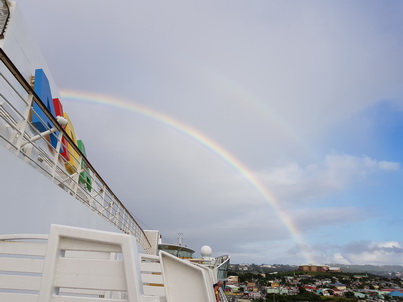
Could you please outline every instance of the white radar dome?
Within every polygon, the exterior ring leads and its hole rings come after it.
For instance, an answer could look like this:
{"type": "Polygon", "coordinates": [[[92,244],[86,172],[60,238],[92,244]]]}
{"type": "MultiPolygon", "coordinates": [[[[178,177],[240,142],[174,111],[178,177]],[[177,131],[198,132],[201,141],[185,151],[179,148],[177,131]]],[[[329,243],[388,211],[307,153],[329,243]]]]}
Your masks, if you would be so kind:
{"type": "Polygon", "coordinates": [[[212,253],[212,250],[210,246],[204,245],[206,246],[202,246],[200,252],[202,257],[211,257],[212,253]]]}

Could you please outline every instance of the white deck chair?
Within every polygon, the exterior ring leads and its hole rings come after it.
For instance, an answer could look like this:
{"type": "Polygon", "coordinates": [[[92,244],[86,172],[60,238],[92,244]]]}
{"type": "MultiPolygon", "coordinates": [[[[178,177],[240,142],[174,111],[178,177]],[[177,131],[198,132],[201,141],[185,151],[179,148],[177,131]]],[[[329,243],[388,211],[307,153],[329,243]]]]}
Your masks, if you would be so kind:
{"type": "Polygon", "coordinates": [[[44,268],[38,301],[43,302],[118,302],[159,301],[159,297],[144,296],[140,271],[139,255],[134,237],[123,234],[56,225],[52,225],[49,237],[44,268]],[[105,254],[113,255],[110,257],[99,257],[105,254]],[[106,294],[99,295],[100,291],[106,294]]]}

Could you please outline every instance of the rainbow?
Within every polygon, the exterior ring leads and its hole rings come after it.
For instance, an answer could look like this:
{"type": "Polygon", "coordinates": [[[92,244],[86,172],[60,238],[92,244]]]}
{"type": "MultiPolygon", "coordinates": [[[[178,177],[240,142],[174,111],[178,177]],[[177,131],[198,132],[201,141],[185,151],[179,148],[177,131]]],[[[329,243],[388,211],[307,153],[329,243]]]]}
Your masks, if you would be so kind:
{"type": "MultiPolygon", "coordinates": [[[[251,184],[254,189],[258,192],[261,197],[269,203],[288,230],[296,243],[302,245],[303,241],[300,233],[296,226],[291,219],[281,207],[278,200],[271,194],[253,173],[242,163],[235,157],[221,146],[205,135],[201,132],[165,114],[127,100],[113,96],[104,95],[93,93],[80,91],[66,90],[61,90],[60,93],[62,97],[63,101],[76,101],[110,106],[130,111],[156,121],[179,131],[185,134],[202,145],[215,154],[241,174],[246,181],[251,184]]],[[[310,254],[301,248],[303,255],[308,263],[315,263],[310,254]]]]}

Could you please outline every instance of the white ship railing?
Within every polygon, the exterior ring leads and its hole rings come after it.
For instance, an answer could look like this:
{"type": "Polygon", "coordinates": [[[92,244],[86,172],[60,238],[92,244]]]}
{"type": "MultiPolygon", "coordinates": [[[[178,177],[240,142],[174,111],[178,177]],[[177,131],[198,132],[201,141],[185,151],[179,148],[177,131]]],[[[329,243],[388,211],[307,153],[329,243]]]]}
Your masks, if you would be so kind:
{"type": "MultiPolygon", "coordinates": [[[[30,302],[47,301],[62,302],[188,302],[215,302],[213,284],[216,280],[211,276],[211,269],[179,258],[162,251],[158,256],[139,254],[133,236],[116,233],[57,225],[52,225],[48,235],[16,235],[0,235],[0,301],[30,302]]],[[[225,295],[220,295],[220,302],[227,302],[225,295]]]]}
{"type": "Polygon", "coordinates": [[[230,255],[225,255],[215,258],[214,266],[218,280],[223,280],[227,279],[228,275],[227,277],[228,270],[230,263],[230,255]]]}
{"type": "MultiPolygon", "coordinates": [[[[0,144],[7,148],[12,152],[48,178],[61,188],[114,225],[124,233],[134,235],[146,252],[151,246],[144,232],[132,215],[100,176],[77,146],[75,142],[71,139],[35,93],[31,85],[11,61],[4,51],[0,48],[0,144]],[[39,117],[33,106],[35,102],[52,123],[47,130],[41,133],[31,124],[31,117],[35,115],[39,117]],[[68,152],[73,160],[73,165],[69,165],[60,154],[60,148],[65,147],[62,142],[63,137],[75,152],[68,152]],[[58,141],[55,149],[50,142],[50,135],[58,141]],[[53,134],[57,131],[58,135],[53,134]]],[[[35,79],[31,78],[30,83],[35,79]]]]}
{"type": "Polygon", "coordinates": [[[7,0],[0,0],[0,36],[1,38],[4,34],[9,17],[10,11],[9,9],[7,0]]]}
{"type": "Polygon", "coordinates": [[[164,301],[157,295],[145,295],[143,289],[139,255],[133,236],[116,233],[57,225],[52,225],[49,235],[0,235],[0,301],[17,301],[32,302],[36,301],[93,302],[97,301],[122,302],[157,302],[164,301]]]}

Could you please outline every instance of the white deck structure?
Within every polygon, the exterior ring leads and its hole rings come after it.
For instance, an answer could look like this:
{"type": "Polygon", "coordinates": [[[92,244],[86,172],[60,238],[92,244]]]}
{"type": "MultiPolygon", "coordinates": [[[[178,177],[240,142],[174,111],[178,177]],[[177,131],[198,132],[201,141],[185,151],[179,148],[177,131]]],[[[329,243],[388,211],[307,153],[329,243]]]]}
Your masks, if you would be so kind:
{"type": "Polygon", "coordinates": [[[124,234],[56,225],[52,225],[49,235],[0,235],[0,301],[15,302],[45,302],[49,301],[62,302],[102,302],[157,302],[161,301],[172,302],[215,302],[212,284],[216,281],[209,268],[183,260],[162,251],[157,257],[138,253],[136,243],[133,236],[124,234]]]}
{"type": "MultiPolygon", "coordinates": [[[[60,106],[58,115],[52,105],[59,96],[43,57],[31,37],[15,2],[0,0],[0,169],[2,210],[0,216],[0,302],[97,302],[142,302],[215,302],[213,287],[229,258],[221,257],[204,265],[175,257],[162,251],[158,252],[157,231],[144,231],[86,158],[85,149],[72,129],[66,130],[72,123],[60,106]],[[45,75],[51,94],[40,98],[36,89],[39,84],[41,75],[45,75]],[[52,215],[43,215],[44,209],[52,215]]],[[[227,301],[222,293],[221,301],[227,301]]]]}

